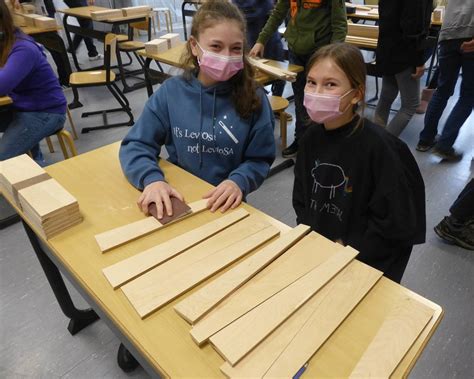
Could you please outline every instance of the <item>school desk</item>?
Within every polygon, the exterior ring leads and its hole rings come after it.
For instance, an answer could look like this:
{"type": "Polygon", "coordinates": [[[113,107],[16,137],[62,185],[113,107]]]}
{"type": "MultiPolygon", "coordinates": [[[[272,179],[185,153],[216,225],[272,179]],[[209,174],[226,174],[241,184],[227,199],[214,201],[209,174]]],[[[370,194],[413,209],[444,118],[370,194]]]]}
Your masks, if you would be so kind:
{"type": "MultiPolygon", "coordinates": [[[[152,80],[152,76],[158,76],[158,82],[160,82],[172,75],[150,69],[151,62],[154,61],[172,66],[171,70],[171,74],[180,72],[177,68],[180,64],[181,56],[185,50],[186,44],[181,42],[181,44],[170,49],[162,53],[154,54],[147,53],[144,48],[136,53],[145,58],[145,74],[148,96],[152,96],[153,92],[152,84],[157,81],[152,80]]],[[[303,71],[303,67],[301,66],[290,64],[273,60],[267,60],[269,65],[297,73],[303,71]]],[[[266,84],[276,79],[270,75],[260,71],[256,73],[255,80],[261,84],[266,84]]]]}
{"type": "MultiPolygon", "coordinates": [[[[118,158],[118,142],[47,167],[46,171],[69,191],[78,201],[85,221],[46,241],[28,221],[24,221],[25,230],[43,267],[61,308],[67,317],[71,319],[70,332],[75,333],[100,317],[114,332],[150,375],[169,377],[224,377],[219,368],[224,360],[208,345],[201,348],[194,343],[189,334],[190,327],[172,308],[183,296],[174,301],[144,320],[140,318],[121,290],[114,291],[102,272],[103,268],[223,215],[203,212],[188,218],[166,228],[166,232],[154,232],[102,255],[93,235],[144,218],[135,203],[140,193],[128,183],[121,170],[118,158]],[[76,310],[59,273],[58,269],[69,278],[94,310],[76,310]]],[[[368,296],[363,299],[351,314],[313,357],[305,373],[306,377],[343,377],[349,374],[359,358],[355,352],[360,345],[367,344],[394,302],[406,297],[416,299],[434,310],[434,315],[397,368],[393,377],[407,376],[441,320],[442,310],[436,304],[385,278],[381,278],[368,296]]],[[[170,184],[179,190],[188,202],[196,201],[210,189],[210,185],[166,161],[162,161],[161,165],[170,184]]],[[[282,231],[287,231],[289,227],[248,205],[242,205],[249,213],[259,215],[282,231]]]]}

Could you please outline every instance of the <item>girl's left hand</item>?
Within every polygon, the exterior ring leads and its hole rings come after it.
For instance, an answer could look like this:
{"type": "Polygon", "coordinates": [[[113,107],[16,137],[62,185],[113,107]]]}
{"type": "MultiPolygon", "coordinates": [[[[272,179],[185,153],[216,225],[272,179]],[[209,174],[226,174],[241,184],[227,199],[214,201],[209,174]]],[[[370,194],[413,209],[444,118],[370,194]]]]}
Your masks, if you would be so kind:
{"type": "Polygon", "coordinates": [[[231,180],[225,180],[216,187],[203,196],[203,199],[209,199],[207,203],[207,207],[211,212],[215,212],[218,208],[223,213],[230,208],[233,209],[240,205],[243,195],[241,190],[236,183],[231,180]]]}

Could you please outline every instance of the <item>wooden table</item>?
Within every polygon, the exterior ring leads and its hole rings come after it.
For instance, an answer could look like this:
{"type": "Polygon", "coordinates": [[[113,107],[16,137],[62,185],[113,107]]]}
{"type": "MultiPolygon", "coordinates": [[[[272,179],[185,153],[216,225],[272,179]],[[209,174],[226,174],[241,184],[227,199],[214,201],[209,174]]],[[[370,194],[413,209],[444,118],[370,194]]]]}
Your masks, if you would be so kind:
{"type": "MultiPolygon", "coordinates": [[[[151,61],[154,61],[176,67],[180,67],[181,56],[185,52],[186,44],[185,42],[162,53],[154,54],[148,54],[145,49],[137,51],[139,55],[145,58],[145,76],[147,84],[147,88],[148,96],[151,96],[153,92],[151,75],[149,74],[153,72],[150,68],[151,61]]],[[[285,62],[281,62],[273,60],[268,60],[268,64],[272,66],[291,71],[297,73],[303,71],[304,67],[291,64],[285,62]]],[[[263,85],[276,79],[270,75],[257,70],[255,77],[256,81],[263,85]]],[[[163,73],[158,73],[158,75],[163,75],[163,73]]],[[[165,74],[165,78],[170,76],[165,74]]]]}
{"type": "Polygon", "coordinates": [[[4,107],[12,104],[13,103],[12,99],[8,96],[1,96],[0,99],[0,107],[4,107]]]}
{"type": "MultiPolygon", "coordinates": [[[[47,241],[34,236],[34,226],[24,223],[33,244],[42,243],[44,252],[37,252],[40,261],[52,260],[79,290],[100,316],[111,328],[151,375],[159,374],[169,377],[222,377],[219,367],[224,361],[209,345],[199,348],[192,340],[189,334],[190,326],[173,311],[176,300],[142,321],[120,289],[115,292],[102,274],[101,269],[213,219],[222,215],[204,212],[170,226],[163,232],[155,232],[102,255],[93,235],[118,226],[144,218],[135,205],[139,192],[130,185],[122,174],[118,159],[119,142],[58,163],[46,168],[47,172],[61,183],[78,201],[85,220],[80,224],[47,241]]],[[[436,311],[434,316],[396,370],[394,377],[407,376],[441,319],[442,311],[439,306],[383,277],[311,360],[305,375],[309,377],[345,377],[352,370],[361,353],[385,317],[394,301],[404,297],[416,298],[436,311]]],[[[171,164],[163,161],[161,165],[169,182],[183,194],[188,202],[197,200],[212,186],[171,164]]],[[[258,214],[283,231],[288,230],[287,226],[247,205],[242,206],[253,214],[258,214]]],[[[76,324],[82,328],[93,320],[94,313],[90,310],[88,316],[76,324]]],[[[67,307],[62,298],[57,298],[62,308],[67,307]]]]}
{"type": "MultiPolygon", "coordinates": [[[[347,18],[357,19],[374,21],[378,21],[379,19],[379,14],[377,13],[369,13],[369,11],[362,10],[358,9],[353,13],[347,13],[347,18]]],[[[439,27],[442,25],[442,21],[438,21],[432,20],[431,23],[432,27],[439,27]]],[[[363,6],[373,8],[378,8],[378,6],[376,5],[365,5],[363,6]]]]}

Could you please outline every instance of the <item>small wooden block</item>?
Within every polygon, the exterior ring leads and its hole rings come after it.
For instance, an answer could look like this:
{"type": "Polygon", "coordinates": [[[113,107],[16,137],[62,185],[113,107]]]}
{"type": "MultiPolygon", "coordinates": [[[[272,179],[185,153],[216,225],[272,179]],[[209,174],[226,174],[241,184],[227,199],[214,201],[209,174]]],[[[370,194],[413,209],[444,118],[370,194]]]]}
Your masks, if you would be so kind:
{"type": "MultiPolygon", "coordinates": [[[[225,375],[230,378],[263,377],[276,360],[281,361],[275,365],[275,369],[291,354],[291,364],[299,366],[294,372],[303,366],[351,312],[382,276],[381,272],[357,261],[353,261],[342,271],[316,294],[302,307],[237,364],[233,368],[227,361],[221,368],[225,375]],[[302,349],[296,349],[299,354],[299,358],[294,351],[298,346],[302,349]],[[304,363],[299,365],[302,358],[304,363]]],[[[293,374],[287,376],[292,378],[293,374]]]]}
{"type": "Polygon", "coordinates": [[[55,19],[53,18],[41,16],[39,17],[34,18],[34,26],[38,27],[36,28],[46,29],[58,27],[55,19]]]}
{"type": "Polygon", "coordinates": [[[305,237],[252,279],[219,304],[210,312],[194,325],[191,331],[191,335],[194,341],[200,345],[213,335],[240,317],[301,277],[326,260],[331,254],[328,250],[333,250],[337,245],[333,242],[313,232],[305,237]]]}
{"type": "MultiPolygon", "coordinates": [[[[157,220],[152,216],[146,218],[96,235],[95,238],[102,252],[105,252],[141,237],[146,235],[152,232],[165,227],[161,222],[157,220]]],[[[176,222],[201,212],[207,209],[207,200],[203,199],[189,204],[191,212],[176,220],[174,222],[176,222]]],[[[173,223],[173,222],[166,224],[168,225],[173,223]]]]}
{"type": "Polygon", "coordinates": [[[224,299],[266,267],[297,242],[311,229],[307,226],[301,224],[292,230],[282,235],[276,240],[255,254],[223,274],[211,282],[176,305],[174,308],[178,314],[182,316],[185,320],[193,324],[224,299]]]}
{"type": "Polygon", "coordinates": [[[118,18],[123,16],[122,10],[120,9],[106,9],[108,10],[95,11],[91,12],[91,18],[96,21],[100,21],[109,19],[114,18],[118,18]]]}
{"type": "Polygon", "coordinates": [[[17,206],[21,207],[18,195],[18,191],[22,189],[40,182],[50,179],[50,175],[32,159],[26,154],[25,154],[0,162],[0,188],[11,195],[16,202],[17,206]]]}
{"type": "Polygon", "coordinates": [[[220,250],[201,260],[185,268],[180,272],[173,275],[169,275],[158,267],[143,275],[122,287],[124,293],[142,318],[153,312],[188,290],[248,253],[275,236],[279,233],[278,229],[265,222],[260,222],[252,226],[246,234],[250,234],[241,240],[233,245],[220,250]]]}
{"type": "Polygon", "coordinates": [[[180,38],[179,34],[175,33],[169,33],[159,37],[161,38],[159,39],[163,39],[167,40],[168,44],[168,49],[170,49],[180,44],[180,38]]]}
{"type": "Polygon", "coordinates": [[[389,378],[395,369],[418,337],[432,317],[435,311],[426,305],[419,302],[412,298],[407,297],[395,305],[374,337],[349,377],[352,378],[389,378]]]}
{"type": "Polygon", "coordinates": [[[124,16],[132,16],[144,14],[145,15],[149,13],[152,9],[150,6],[135,6],[133,7],[128,7],[122,8],[123,17],[124,16]]]}
{"type": "Polygon", "coordinates": [[[233,366],[239,361],[281,324],[302,306],[318,291],[333,278],[354,259],[359,252],[349,247],[345,247],[308,273],[226,327],[210,338],[211,342],[222,356],[233,366]]]}
{"type": "Polygon", "coordinates": [[[161,244],[115,264],[107,267],[102,271],[112,286],[116,288],[159,265],[212,236],[249,215],[247,211],[243,209],[238,209],[226,215],[161,244]]]}
{"type": "Polygon", "coordinates": [[[44,181],[23,189],[19,191],[20,204],[24,203],[31,207],[40,219],[46,219],[46,217],[51,216],[70,206],[77,205],[77,200],[53,178],[48,180],[44,181]]]}
{"type": "Polygon", "coordinates": [[[145,49],[147,54],[156,54],[164,52],[168,50],[169,49],[168,44],[168,40],[159,38],[153,40],[146,43],[145,44],[145,49]]]}

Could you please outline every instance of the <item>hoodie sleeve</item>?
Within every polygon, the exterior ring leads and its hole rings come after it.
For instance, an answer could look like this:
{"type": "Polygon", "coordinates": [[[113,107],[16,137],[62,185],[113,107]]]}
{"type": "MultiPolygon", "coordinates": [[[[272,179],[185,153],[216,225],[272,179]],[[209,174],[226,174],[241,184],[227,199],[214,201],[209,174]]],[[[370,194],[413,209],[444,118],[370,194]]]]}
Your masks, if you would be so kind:
{"type": "Polygon", "coordinates": [[[347,32],[347,20],[345,3],[341,0],[332,0],[331,18],[332,32],[331,43],[344,42],[346,38],[347,32]]]}
{"type": "Polygon", "coordinates": [[[167,101],[167,85],[162,85],[158,91],[148,100],[141,115],[136,123],[122,141],[119,153],[119,157],[122,169],[129,182],[137,188],[141,190],[149,184],[158,181],[164,181],[164,175],[157,162],[162,147],[170,136],[170,128],[167,101]]]}
{"type": "Polygon", "coordinates": [[[23,45],[13,47],[8,57],[6,63],[3,68],[0,68],[0,95],[8,95],[28,76],[33,69],[37,60],[33,50],[23,45]]]}
{"type": "Polygon", "coordinates": [[[275,143],[273,131],[274,129],[274,119],[269,102],[261,90],[262,109],[256,121],[252,126],[247,141],[247,145],[243,153],[242,162],[237,168],[230,173],[228,178],[236,183],[243,192],[244,197],[256,189],[261,185],[268,174],[271,165],[275,158],[275,143]]]}
{"type": "Polygon", "coordinates": [[[296,216],[296,220],[297,224],[308,222],[306,219],[305,198],[305,185],[304,185],[306,177],[305,166],[305,158],[308,154],[305,141],[308,139],[302,138],[299,146],[295,164],[294,173],[294,183],[292,197],[292,202],[293,206],[296,216]]]}
{"type": "Polygon", "coordinates": [[[265,45],[271,37],[277,30],[287,15],[290,8],[290,0],[278,0],[278,1],[273,10],[265,25],[259,35],[257,42],[261,43],[265,45]]]}

